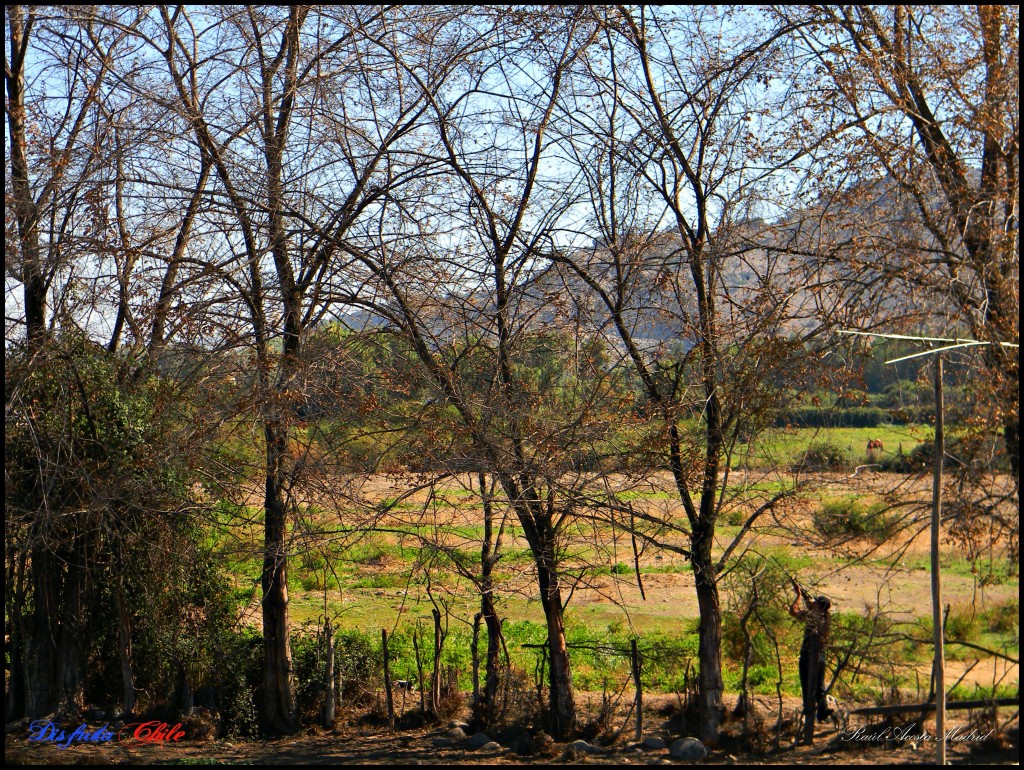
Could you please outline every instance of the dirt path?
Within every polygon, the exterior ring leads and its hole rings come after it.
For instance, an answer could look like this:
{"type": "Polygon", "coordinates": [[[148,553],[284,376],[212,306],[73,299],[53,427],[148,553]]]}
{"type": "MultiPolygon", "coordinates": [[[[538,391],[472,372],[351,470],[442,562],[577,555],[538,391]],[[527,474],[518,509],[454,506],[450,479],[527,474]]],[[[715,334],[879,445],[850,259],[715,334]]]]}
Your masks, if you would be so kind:
{"type": "MultiPolygon", "coordinates": [[[[613,765],[683,764],[669,759],[667,749],[645,749],[626,739],[592,754],[576,754],[568,744],[549,743],[544,750],[520,753],[509,748],[469,750],[462,739],[452,739],[449,728],[427,728],[390,732],[385,727],[348,725],[329,732],[315,729],[293,737],[268,741],[183,740],[177,743],[120,745],[116,742],[58,748],[51,744],[29,743],[15,725],[8,725],[5,743],[5,762],[16,764],[268,764],[473,765],[592,764],[613,765]]],[[[934,743],[914,739],[921,729],[889,731],[887,740],[875,739],[886,733],[883,725],[855,719],[845,728],[819,727],[812,747],[792,746],[792,722],[788,723],[779,748],[755,753],[744,750],[737,739],[728,737],[741,729],[737,721],[728,722],[722,746],[711,751],[703,763],[717,765],[746,764],[781,765],[801,764],[910,765],[934,762],[934,743]]],[[[1019,764],[1019,720],[1013,721],[1005,732],[980,741],[989,728],[977,727],[973,734],[963,712],[952,713],[951,726],[959,739],[948,744],[948,754],[953,764],[1019,764]]],[[[651,701],[648,736],[661,736],[669,743],[680,735],[672,733],[672,723],[661,717],[671,699],[660,697],[651,701]]],[[[783,712],[792,715],[799,709],[795,698],[784,699],[783,712]]],[[[758,699],[764,717],[777,706],[766,699],[758,699]]],[[[1001,709],[998,717],[1004,721],[1012,716],[1012,708],[1001,709]]],[[[925,722],[924,730],[934,729],[933,723],[925,722]]]]}

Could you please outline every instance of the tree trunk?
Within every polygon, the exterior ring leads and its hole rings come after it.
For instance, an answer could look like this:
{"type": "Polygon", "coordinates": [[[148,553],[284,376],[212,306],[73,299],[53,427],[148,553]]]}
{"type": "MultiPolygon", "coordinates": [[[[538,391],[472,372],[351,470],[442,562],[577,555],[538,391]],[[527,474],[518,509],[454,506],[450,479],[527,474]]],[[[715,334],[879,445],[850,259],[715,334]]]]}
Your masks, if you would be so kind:
{"type": "Polygon", "coordinates": [[[394,730],[395,724],[395,719],[393,697],[392,682],[390,670],[390,661],[389,654],[388,637],[386,629],[382,629],[382,646],[384,677],[385,696],[388,719],[389,729],[394,730]]]}
{"type": "Polygon", "coordinates": [[[434,651],[431,681],[431,712],[435,717],[440,713],[441,685],[440,669],[441,663],[441,654],[443,646],[443,639],[440,612],[435,606],[432,610],[434,625],[434,651]]]}
{"type": "Polygon", "coordinates": [[[23,6],[12,6],[7,9],[11,58],[10,73],[6,79],[8,102],[7,114],[11,153],[12,206],[18,226],[21,274],[26,327],[26,339],[32,342],[39,342],[46,335],[46,282],[42,264],[39,230],[39,212],[29,181],[28,153],[26,127],[27,116],[24,98],[26,52],[28,48],[26,38],[32,23],[25,25],[23,6]]]}
{"type": "Polygon", "coordinates": [[[483,728],[488,728],[493,724],[495,717],[495,704],[499,682],[499,657],[502,644],[501,633],[501,624],[497,616],[493,598],[493,569],[498,557],[497,550],[500,545],[500,532],[495,540],[494,525],[494,511],[491,498],[487,491],[486,475],[482,471],[477,475],[484,512],[484,534],[481,550],[481,578],[480,582],[481,602],[481,611],[478,617],[483,619],[487,630],[487,645],[485,669],[485,680],[483,692],[475,704],[476,718],[483,728]]]}
{"type": "Polygon", "coordinates": [[[472,638],[470,647],[471,651],[472,678],[473,690],[472,702],[474,715],[479,720],[481,709],[481,698],[479,668],[479,632],[482,619],[481,613],[477,613],[474,617],[472,638]]]}
{"type": "Polygon", "coordinates": [[[50,713],[54,704],[56,643],[58,631],[55,622],[57,585],[60,581],[59,567],[53,553],[40,544],[34,548],[30,565],[35,606],[31,619],[31,636],[27,643],[25,672],[26,692],[26,715],[31,718],[41,717],[50,713]]]}
{"type": "Polygon", "coordinates": [[[7,611],[10,624],[10,677],[5,694],[5,708],[6,722],[21,718],[25,712],[25,627],[24,623],[25,593],[25,578],[27,555],[25,549],[19,549],[8,542],[7,605],[7,611]]]}
{"type": "Polygon", "coordinates": [[[421,636],[421,630],[418,622],[414,631],[413,638],[414,653],[418,676],[418,684],[420,703],[420,715],[422,716],[426,714],[425,702],[424,679],[421,651],[419,640],[421,636]]]}
{"type": "Polygon", "coordinates": [[[179,705],[179,709],[182,716],[192,716],[194,708],[194,694],[188,680],[188,676],[184,664],[179,657],[175,656],[175,663],[178,674],[177,698],[179,705]]]}
{"type": "Polygon", "coordinates": [[[85,536],[80,535],[75,538],[75,543],[72,550],[73,556],[68,565],[62,600],[61,622],[59,631],[57,656],[58,712],[63,716],[73,719],[79,716],[84,707],[84,683],[82,673],[83,659],[82,640],[85,623],[83,599],[87,577],[85,536]]]}
{"type": "Polygon", "coordinates": [[[499,663],[501,648],[501,624],[495,611],[491,595],[487,593],[482,599],[483,617],[487,632],[487,644],[485,664],[485,679],[482,700],[484,707],[484,717],[486,726],[490,726],[496,717],[495,708],[499,683],[499,663]]]}
{"type": "Polygon", "coordinates": [[[136,701],[136,692],[131,659],[131,633],[129,617],[125,600],[123,586],[118,586],[116,593],[116,597],[118,617],[118,636],[124,698],[123,716],[133,715],[136,701]]]}
{"type": "Polygon", "coordinates": [[[720,652],[721,646],[721,611],[716,576],[711,556],[711,547],[713,540],[713,527],[705,526],[696,527],[691,538],[691,557],[695,580],[699,611],[699,644],[698,653],[699,667],[698,678],[700,737],[705,743],[717,743],[724,710],[722,697],[724,688],[722,678],[720,652]]]}
{"type": "Polygon", "coordinates": [[[261,579],[263,597],[262,602],[264,647],[263,716],[266,727],[276,732],[290,732],[296,726],[296,704],[290,648],[288,612],[285,484],[286,478],[284,465],[287,448],[287,429],[277,422],[269,420],[265,426],[267,461],[265,497],[265,515],[264,560],[261,579]]]}
{"type": "Polygon", "coordinates": [[[560,741],[568,740],[574,735],[576,727],[576,717],[569,656],[565,636],[562,602],[557,573],[547,558],[541,556],[537,561],[541,600],[545,615],[548,634],[549,678],[549,719],[552,737],[560,741]]]}
{"type": "Polygon", "coordinates": [[[638,743],[643,737],[643,699],[640,656],[639,655],[637,641],[635,638],[631,640],[631,667],[635,688],[635,710],[636,714],[635,735],[635,739],[638,743]]]}
{"type": "Polygon", "coordinates": [[[998,351],[1003,357],[1001,370],[1005,373],[1006,381],[1004,388],[1006,395],[1005,401],[1008,407],[1003,421],[1004,441],[1011,473],[1015,482],[1019,485],[1019,394],[1020,390],[1019,369],[1019,353],[1015,351],[1012,355],[1002,351],[998,351]]]}

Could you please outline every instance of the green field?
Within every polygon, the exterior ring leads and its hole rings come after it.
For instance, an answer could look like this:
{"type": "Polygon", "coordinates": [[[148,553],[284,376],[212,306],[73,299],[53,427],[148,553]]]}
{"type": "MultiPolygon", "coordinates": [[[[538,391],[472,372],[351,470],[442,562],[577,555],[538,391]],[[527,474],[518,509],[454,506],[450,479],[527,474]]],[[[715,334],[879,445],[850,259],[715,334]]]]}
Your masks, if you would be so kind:
{"type": "Polygon", "coordinates": [[[737,444],[730,459],[730,467],[787,468],[797,463],[808,449],[814,445],[829,444],[841,451],[852,468],[867,461],[866,444],[871,439],[881,440],[885,448],[877,454],[881,457],[897,453],[901,449],[908,455],[917,444],[932,440],[933,434],[931,427],[920,425],[884,425],[876,428],[808,428],[780,429],[767,431],[750,444],[737,444]]]}

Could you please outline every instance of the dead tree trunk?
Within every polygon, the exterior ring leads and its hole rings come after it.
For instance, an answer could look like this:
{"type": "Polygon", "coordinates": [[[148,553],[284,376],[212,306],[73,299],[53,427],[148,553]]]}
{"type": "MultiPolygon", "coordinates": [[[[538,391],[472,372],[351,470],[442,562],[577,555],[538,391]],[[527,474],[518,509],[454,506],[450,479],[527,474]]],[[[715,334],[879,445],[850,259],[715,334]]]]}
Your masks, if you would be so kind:
{"type": "Polygon", "coordinates": [[[434,625],[434,655],[431,682],[431,711],[435,717],[440,713],[441,699],[441,655],[443,647],[443,637],[440,611],[435,606],[432,610],[434,625]]]}
{"type": "Polygon", "coordinates": [[[414,631],[413,638],[413,642],[418,678],[418,684],[420,704],[420,713],[422,717],[426,712],[425,703],[424,677],[420,643],[421,631],[418,621],[414,631]]]}
{"type": "Polygon", "coordinates": [[[641,741],[643,737],[643,697],[641,679],[641,663],[636,639],[631,639],[631,666],[635,687],[635,698],[636,720],[635,741],[641,741]]]}

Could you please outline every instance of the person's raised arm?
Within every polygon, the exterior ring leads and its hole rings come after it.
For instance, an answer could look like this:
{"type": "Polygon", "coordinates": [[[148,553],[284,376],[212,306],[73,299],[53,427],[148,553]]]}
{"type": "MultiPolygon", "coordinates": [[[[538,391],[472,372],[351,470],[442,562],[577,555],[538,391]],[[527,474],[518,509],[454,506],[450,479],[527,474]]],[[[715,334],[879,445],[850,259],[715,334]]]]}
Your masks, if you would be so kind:
{"type": "Polygon", "coordinates": [[[789,609],[789,613],[795,618],[802,620],[806,619],[807,609],[800,609],[800,605],[801,599],[806,599],[806,596],[797,582],[791,578],[791,581],[796,592],[796,596],[789,609]]]}

